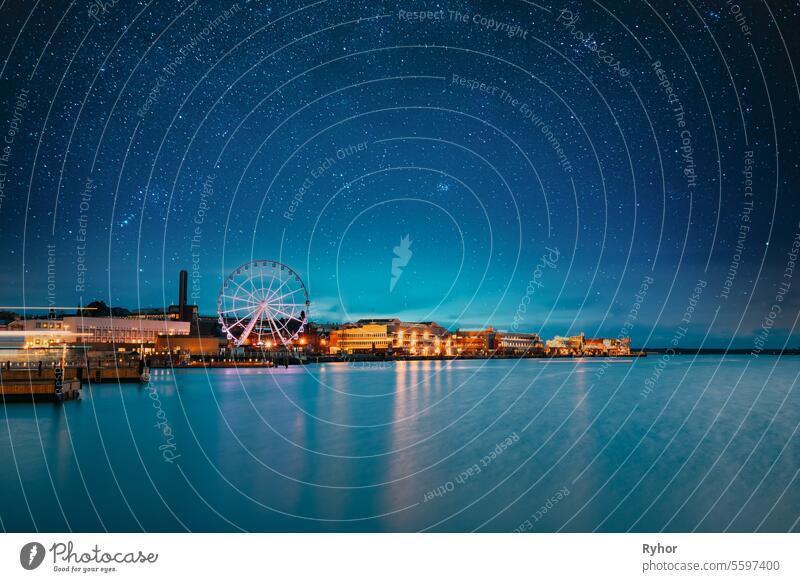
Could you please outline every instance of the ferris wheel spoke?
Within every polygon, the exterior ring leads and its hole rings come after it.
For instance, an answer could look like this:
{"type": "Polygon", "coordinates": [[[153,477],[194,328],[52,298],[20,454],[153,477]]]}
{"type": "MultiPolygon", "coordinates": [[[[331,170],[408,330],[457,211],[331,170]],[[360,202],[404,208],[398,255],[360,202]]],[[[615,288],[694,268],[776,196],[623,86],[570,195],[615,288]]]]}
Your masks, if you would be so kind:
{"type": "Polygon", "coordinates": [[[231,313],[244,310],[253,310],[257,308],[258,304],[250,304],[239,307],[235,307],[227,309],[221,310],[220,313],[223,314],[227,313],[231,313]]]}
{"type": "Polygon", "coordinates": [[[278,294],[287,284],[291,282],[292,278],[290,278],[280,283],[281,284],[269,295],[268,300],[275,298],[278,294]]]}
{"type": "Polygon", "coordinates": [[[238,341],[241,346],[247,339],[258,321],[265,308],[262,304],[258,309],[256,314],[250,321],[247,326],[244,330],[238,341]]]}
{"type": "Polygon", "coordinates": [[[277,271],[274,267],[271,269],[271,273],[269,285],[265,286],[263,290],[264,292],[265,299],[269,297],[272,293],[272,287],[275,282],[275,278],[277,273],[277,271]]]}
{"type": "Polygon", "coordinates": [[[258,292],[257,288],[253,282],[253,278],[251,274],[242,284],[247,285],[252,293],[253,297],[257,297],[258,292]]]}
{"type": "Polygon", "coordinates": [[[271,331],[273,328],[273,322],[276,320],[273,314],[273,310],[271,307],[267,307],[264,311],[264,319],[271,331]]]}
{"type": "Polygon", "coordinates": [[[303,321],[295,316],[281,310],[275,307],[273,309],[278,313],[288,318],[292,319],[301,323],[303,323],[303,321]]]}
{"type": "Polygon", "coordinates": [[[269,297],[272,293],[272,287],[275,283],[275,278],[278,274],[278,270],[273,266],[270,270],[269,285],[264,285],[264,296],[269,297]]]}
{"type": "Polygon", "coordinates": [[[236,281],[230,278],[230,282],[237,286],[240,290],[247,294],[254,302],[258,303],[260,302],[258,298],[257,298],[240,284],[236,281]]]}
{"type": "Polygon", "coordinates": [[[273,318],[281,327],[287,334],[291,335],[289,328],[289,324],[292,319],[296,320],[302,324],[300,320],[293,316],[283,312],[276,309],[275,312],[280,314],[283,317],[275,317],[273,318]]]}
{"type": "Polygon", "coordinates": [[[227,325],[228,329],[232,329],[246,320],[258,311],[258,310],[263,309],[263,306],[259,305],[249,313],[237,320],[234,324],[228,326],[227,325]]]}
{"type": "Polygon", "coordinates": [[[243,303],[247,303],[251,305],[256,305],[260,304],[260,301],[253,300],[247,299],[249,298],[227,295],[222,294],[221,297],[227,299],[231,300],[233,302],[243,303]]]}
{"type": "Polygon", "coordinates": [[[263,301],[264,297],[263,296],[263,289],[258,288],[254,281],[256,276],[250,276],[247,281],[250,285],[253,291],[253,296],[256,297],[259,302],[263,301]]]}
{"type": "Polygon", "coordinates": [[[269,322],[272,329],[278,336],[280,338],[281,344],[285,346],[287,343],[287,341],[280,332],[280,329],[275,319],[270,317],[269,322]]]}
{"type": "Polygon", "coordinates": [[[289,340],[294,339],[300,332],[304,326],[304,322],[292,316],[286,316],[288,317],[282,318],[283,322],[279,320],[281,328],[285,331],[289,340]],[[299,325],[296,330],[292,331],[289,327],[289,323],[293,320],[297,321],[299,325]]]}
{"type": "Polygon", "coordinates": [[[265,299],[267,294],[266,289],[267,289],[264,284],[264,269],[263,267],[259,269],[259,274],[261,285],[261,294],[263,299],[265,299]]]}
{"type": "Polygon", "coordinates": [[[251,343],[257,341],[261,341],[264,336],[268,334],[268,329],[264,319],[266,309],[263,309],[253,315],[248,324],[249,332],[246,336],[243,332],[248,330],[243,330],[241,340],[243,344],[247,338],[251,338],[251,343]]]}
{"type": "Polygon", "coordinates": [[[288,292],[278,297],[271,297],[268,301],[273,301],[288,297],[298,292],[302,291],[302,288],[298,288],[288,292]]]}
{"type": "MultiPolygon", "coordinates": [[[[292,336],[295,332],[290,329],[289,325],[294,318],[289,317],[285,317],[280,319],[284,320],[282,321],[279,320],[279,324],[281,327],[281,329],[285,331],[287,335],[292,336]]],[[[299,324],[298,329],[303,326],[301,321],[297,320],[298,324],[299,324]]]]}

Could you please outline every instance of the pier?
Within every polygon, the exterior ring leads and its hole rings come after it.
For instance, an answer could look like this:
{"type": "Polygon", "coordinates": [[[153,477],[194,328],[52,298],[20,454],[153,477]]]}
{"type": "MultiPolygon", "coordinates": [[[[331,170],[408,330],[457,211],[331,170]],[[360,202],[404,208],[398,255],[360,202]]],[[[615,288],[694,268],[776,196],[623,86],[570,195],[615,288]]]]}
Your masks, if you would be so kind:
{"type": "Polygon", "coordinates": [[[81,379],[70,372],[57,368],[49,370],[50,374],[37,375],[33,370],[0,370],[0,398],[3,402],[26,401],[45,401],[58,402],[80,398],[81,379]]]}
{"type": "Polygon", "coordinates": [[[52,363],[34,362],[7,362],[0,366],[0,399],[6,402],[19,401],[51,401],[58,402],[79,398],[82,383],[141,383],[143,377],[144,363],[140,361],[127,361],[119,362],[115,360],[98,361],[86,360],[83,364],[71,363],[59,366],[52,363]]]}

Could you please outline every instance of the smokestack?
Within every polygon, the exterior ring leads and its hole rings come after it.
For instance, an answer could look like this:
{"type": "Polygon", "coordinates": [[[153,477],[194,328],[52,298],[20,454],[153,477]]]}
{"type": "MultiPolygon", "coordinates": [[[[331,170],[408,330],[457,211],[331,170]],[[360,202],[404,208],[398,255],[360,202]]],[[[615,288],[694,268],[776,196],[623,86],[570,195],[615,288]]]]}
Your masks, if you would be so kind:
{"type": "Polygon", "coordinates": [[[188,282],[188,272],[185,270],[181,270],[179,277],[179,298],[178,302],[179,308],[179,316],[180,320],[185,321],[187,320],[186,313],[188,282]]]}

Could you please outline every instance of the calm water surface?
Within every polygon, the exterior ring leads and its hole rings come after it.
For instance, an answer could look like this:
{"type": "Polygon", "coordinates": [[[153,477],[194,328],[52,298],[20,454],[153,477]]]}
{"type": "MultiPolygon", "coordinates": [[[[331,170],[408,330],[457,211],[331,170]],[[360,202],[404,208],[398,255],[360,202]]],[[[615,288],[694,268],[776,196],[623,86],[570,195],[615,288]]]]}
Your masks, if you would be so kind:
{"type": "Polygon", "coordinates": [[[0,523],[4,530],[79,531],[473,531],[661,531],[797,531],[800,514],[800,400],[797,388],[800,358],[673,357],[666,366],[653,356],[634,361],[572,360],[513,360],[397,363],[380,365],[331,364],[275,370],[189,370],[155,373],[150,387],[107,385],[84,388],[82,400],[59,405],[9,404],[0,408],[0,523]]]}

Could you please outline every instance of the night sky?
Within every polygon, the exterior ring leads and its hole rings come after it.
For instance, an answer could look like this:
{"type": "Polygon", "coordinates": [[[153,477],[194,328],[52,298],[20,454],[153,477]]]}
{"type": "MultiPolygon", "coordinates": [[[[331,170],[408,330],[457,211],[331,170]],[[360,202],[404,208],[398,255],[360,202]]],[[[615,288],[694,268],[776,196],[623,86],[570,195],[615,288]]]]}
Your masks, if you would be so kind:
{"type": "Polygon", "coordinates": [[[372,315],[435,321],[452,328],[494,327],[552,334],[631,335],[634,346],[795,347],[800,299],[800,274],[793,271],[800,233],[798,146],[800,95],[795,61],[800,49],[800,11],[796,2],[668,2],[380,2],[186,1],[28,2],[8,0],[0,4],[0,94],[1,305],[75,305],[98,299],[131,309],[176,303],[179,269],[190,271],[190,289],[203,314],[213,315],[224,276],[252,259],[279,259],[300,273],[310,294],[312,320],[346,321],[372,315]]]}

